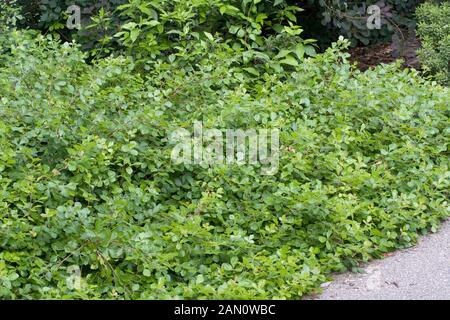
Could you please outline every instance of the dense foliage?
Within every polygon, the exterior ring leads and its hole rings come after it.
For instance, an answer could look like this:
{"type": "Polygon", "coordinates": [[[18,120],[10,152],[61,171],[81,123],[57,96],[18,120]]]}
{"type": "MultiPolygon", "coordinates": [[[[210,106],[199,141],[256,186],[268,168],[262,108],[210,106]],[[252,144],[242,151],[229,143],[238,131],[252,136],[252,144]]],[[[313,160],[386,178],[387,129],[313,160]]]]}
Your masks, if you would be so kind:
{"type": "Polygon", "coordinates": [[[224,37],[235,52],[242,52],[242,63],[263,63],[267,66],[280,70],[282,65],[297,65],[305,55],[315,55],[314,47],[310,45],[314,40],[302,40],[299,36],[302,32],[302,28],[296,24],[296,18],[295,13],[302,10],[295,6],[288,6],[284,0],[267,1],[255,0],[238,1],[234,0],[200,1],[152,1],[130,0],[129,3],[118,7],[117,12],[124,18],[125,22],[114,36],[126,50],[127,54],[134,56],[138,62],[145,62],[163,59],[173,64],[178,59],[196,61],[197,45],[200,40],[211,40],[216,34],[224,37]]]}
{"type": "Polygon", "coordinates": [[[393,34],[400,36],[406,34],[408,29],[414,28],[415,24],[414,15],[415,8],[422,0],[355,0],[351,1],[347,0],[307,0],[305,3],[305,14],[301,18],[302,24],[307,30],[309,35],[319,39],[321,44],[327,45],[340,35],[344,36],[354,44],[364,44],[366,45],[390,40],[393,34]],[[368,10],[371,5],[376,5],[380,8],[381,28],[370,29],[367,25],[369,14],[368,10]]]}
{"type": "Polygon", "coordinates": [[[450,3],[435,4],[431,2],[427,2],[418,8],[417,15],[419,21],[418,28],[418,34],[422,41],[422,48],[419,53],[420,58],[423,65],[430,74],[434,75],[437,80],[446,85],[450,85],[450,3]]]}
{"type": "Polygon", "coordinates": [[[181,47],[185,47],[200,37],[205,37],[204,32],[211,34],[217,33],[232,40],[233,44],[255,49],[264,46],[263,34],[278,34],[283,33],[285,25],[293,28],[292,33],[299,34],[298,26],[294,26],[297,20],[296,15],[301,9],[294,5],[289,5],[286,0],[271,0],[267,1],[255,0],[185,0],[181,1],[139,0],[120,0],[105,2],[86,0],[36,0],[24,6],[24,11],[29,19],[27,23],[32,25],[32,19],[36,20],[35,25],[40,28],[57,31],[68,37],[74,38],[95,52],[100,51],[107,54],[111,49],[116,50],[127,48],[135,55],[154,58],[162,53],[170,53],[181,47]],[[65,24],[67,17],[66,9],[73,3],[81,7],[83,22],[83,29],[79,32],[73,31],[68,33],[65,24]]]}
{"type": "Polygon", "coordinates": [[[263,35],[278,34],[282,25],[294,24],[302,26],[308,36],[320,39],[320,44],[325,47],[342,35],[351,40],[354,45],[359,43],[366,44],[389,40],[394,33],[401,34],[415,26],[414,14],[415,8],[422,0],[257,0],[188,0],[179,1],[165,0],[121,0],[103,1],[81,0],[18,0],[25,10],[26,25],[61,33],[62,37],[75,38],[84,45],[85,49],[106,52],[133,44],[133,53],[138,47],[140,52],[154,54],[173,46],[174,40],[177,45],[193,39],[192,32],[200,31],[219,32],[224,36],[233,38],[246,46],[259,47],[263,46],[263,35]],[[65,27],[66,9],[74,3],[82,8],[83,27],[81,31],[69,30],[65,27]],[[370,29],[366,26],[369,15],[367,9],[375,4],[381,8],[381,29],[370,29]],[[120,41],[115,35],[119,33],[120,41]]]}
{"type": "Polygon", "coordinates": [[[400,71],[398,65],[384,66],[362,73],[353,68],[342,51],[347,44],[341,40],[323,54],[288,65],[291,72],[265,66],[271,63],[262,61],[251,69],[242,62],[242,53],[208,32],[192,49],[196,60],[181,67],[161,59],[146,65],[146,72],[137,73],[133,58],[119,56],[86,63],[87,56],[76,44],[62,43],[33,31],[19,31],[4,26],[0,35],[0,277],[0,298],[157,298],[298,298],[314,290],[331,272],[345,269],[394,249],[411,245],[420,233],[438,228],[440,220],[449,215],[450,166],[449,157],[449,90],[424,81],[413,71],[400,71]],[[200,120],[210,128],[277,128],[282,132],[279,171],[273,176],[261,176],[259,166],[173,164],[170,157],[174,145],[167,137],[180,126],[192,131],[193,122],[200,120]]]}

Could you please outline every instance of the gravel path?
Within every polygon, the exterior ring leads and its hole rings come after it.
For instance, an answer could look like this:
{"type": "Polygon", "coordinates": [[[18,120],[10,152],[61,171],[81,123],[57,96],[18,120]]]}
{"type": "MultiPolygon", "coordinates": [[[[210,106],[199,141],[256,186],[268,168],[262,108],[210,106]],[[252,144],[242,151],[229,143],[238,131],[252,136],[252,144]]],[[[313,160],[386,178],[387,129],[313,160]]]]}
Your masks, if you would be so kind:
{"type": "Polygon", "coordinates": [[[439,300],[450,299],[450,221],[446,221],[438,232],[424,237],[420,240],[417,246],[404,250],[397,251],[387,258],[370,262],[364,268],[365,273],[348,273],[337,275],[332,282],[323,285],[323,293],[311,299],[326,300],[369,300],[380,299],[411,300],[434,299],[439,300]]]}

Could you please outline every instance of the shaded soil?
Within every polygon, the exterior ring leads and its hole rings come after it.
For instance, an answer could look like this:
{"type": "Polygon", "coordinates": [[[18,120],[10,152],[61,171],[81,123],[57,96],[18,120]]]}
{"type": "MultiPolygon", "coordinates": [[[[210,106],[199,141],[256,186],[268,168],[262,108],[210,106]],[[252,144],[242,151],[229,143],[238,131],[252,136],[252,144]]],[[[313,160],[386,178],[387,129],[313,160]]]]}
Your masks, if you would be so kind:
{"type": "Polygon", "coordinates": [[[432,234],[422,237],[417,245],[411,248],[390,253],[382,260],[374,260],[364,265],[361,273],[346,273],[335,275],[334,281],[322,284],[323,293],[305,298],[307,299],[322,300],[445,300],[450,299],[450,220],[446,220],[441,227],[438,233],[432,234]]]}
{"type": "Polygon", "coordinates": [[[361,46],[350,49],[349,52],[351,56],[350,61],[357,64],[358,68],[363,71],[381,64],[389,64],[394,62],[398,59],[404,60],[403,67],[410,68],[420,69],[420,63],[417,57],[417,51],[420,47],[420,41],[415,37],[399,43],[383,43],[370,46],[361,46]]]}

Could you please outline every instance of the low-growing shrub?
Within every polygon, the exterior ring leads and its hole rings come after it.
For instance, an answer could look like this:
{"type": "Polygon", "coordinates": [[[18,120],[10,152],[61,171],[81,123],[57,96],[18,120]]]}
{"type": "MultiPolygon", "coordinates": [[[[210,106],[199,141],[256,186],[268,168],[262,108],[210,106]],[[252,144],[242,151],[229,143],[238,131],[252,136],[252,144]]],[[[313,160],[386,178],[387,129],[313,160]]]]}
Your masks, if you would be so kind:
{"type": "Polygon", "coordinates": [[[440,5],[432,2],[428,2],[417,8],[418,28],[418,34],[422,41],[422,48],[419,52],[420,59],[427,72],[435,77],[435,79],[443,84],[450,85],[450,4],[444,2],[440,5]]]}
{"type": "Polygon", "coordinates": [[[109,298],[156,299],[179,298],[298,298],[313,291],[333,271],[341,271],[389,251],[411,245],[420,233],[438,228],[440,220],[449,215],[449,90],[421,80],[415,71],[401,70],[395,65],[378,67],[364,73],[355,70],[347,61],[340,42],[321,55],[307,59],[288,73],[264,73],[257,77],[239,67],[235,53],[216,41],[192,69],[172,68],[164,63],[154,64],[145,76],[135,72],[133,61],[124,57],[108,58],[89,65],[77,46],[32,33],[14,30],[0,35],[3,48],[0,58],[0,257],[0,298],[109,298]],[[195,121],[202,121],[205,128],[234,129],[278,129],[280,133],[280,155],[278,172],[273,175],[261,175],[259,165],[215,165],[175,164],[171,158],[174,145],[168,137],[181,127],[191,131],[195,121]]]}

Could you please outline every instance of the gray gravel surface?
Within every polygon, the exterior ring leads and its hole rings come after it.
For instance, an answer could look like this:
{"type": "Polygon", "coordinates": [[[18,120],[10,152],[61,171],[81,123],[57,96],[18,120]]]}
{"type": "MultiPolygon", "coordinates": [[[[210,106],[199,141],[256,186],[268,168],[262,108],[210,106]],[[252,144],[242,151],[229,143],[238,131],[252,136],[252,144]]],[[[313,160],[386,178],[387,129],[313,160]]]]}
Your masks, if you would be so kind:
{"type": "Polygon", "coordinates": [[[321,295],[311,298],[321,300],[379,300],[391,299],[400,300],[417,300],[434,299],[439,300],[450,299],[450,220],[443,224],[438,232],[421,238],[417,246],[404,250],[397,251],[390,256],[380,260],[372,261],[363,267],[364,273],[346,273],[335,276],[334,281],[322,285],[323,291],[321,295]]]}

